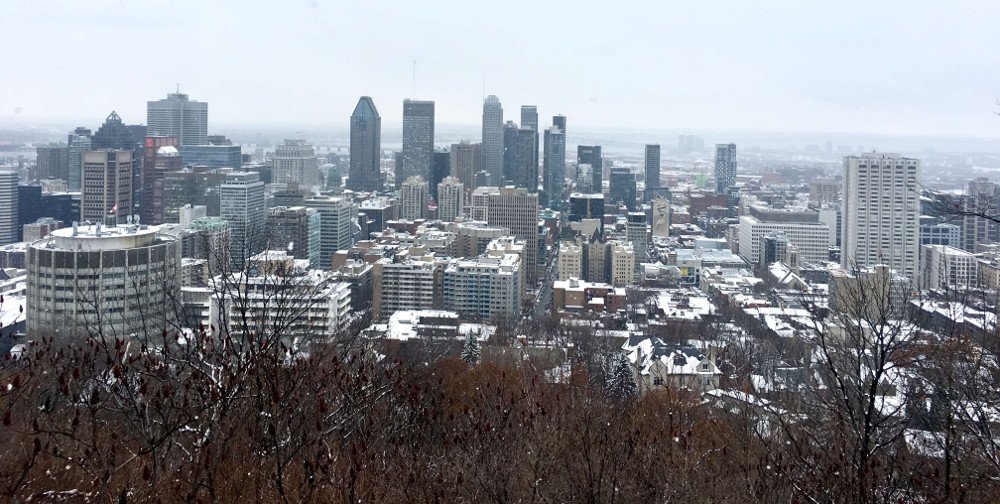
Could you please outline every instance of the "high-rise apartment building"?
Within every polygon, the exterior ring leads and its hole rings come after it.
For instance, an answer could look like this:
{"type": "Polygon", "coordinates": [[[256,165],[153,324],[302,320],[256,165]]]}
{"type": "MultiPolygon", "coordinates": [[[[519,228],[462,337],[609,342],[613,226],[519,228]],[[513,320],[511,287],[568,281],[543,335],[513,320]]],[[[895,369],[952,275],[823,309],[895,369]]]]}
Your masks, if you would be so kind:
{"type": "Polygon", "coordinates": [[[464,186],[458,178],[454,177],[446,177],[438,186],[438,218],[443,221],[448,222],[454,222],[457,218],[463,214],[463,210],[465,198],[465,193],[464,186]]]}
{"type": "Polygon", "coordinates": [[[945,245],[922,245],[921,287],[925,289],[941,289],[971,287],[976,286],[978,278],[978,258],[972,253],[953,247],[945,245]]]}
{"type": "Polygon", "coordinates": [[[166,99],[147,101],[147,132],[152,135],[171,136],[179,138],[181,145],[204,145],[208,143],[207,127],[208,123],[208,103],[189,100],[188,94],[178,93],[169,93],[166,99]]]}
{"type": "Polygon", "coordinates": [[[0,245],[4,245],[18,241],[19,232],[18,199],[18,171],[0,171],[0,245]]]}
{"type": "Polygon", "coordinates": [[[220,186],[220,217],[230,222],[231,242],[230,252],[233,266],[241,268],[249,258],[263,250],[267,242],[265,195],[265,186],[257,172],[235,172],[227,174],[225,180],[220,186]]]}
{"type": "Polygon", "coordinates": [[[986,217],[995,212],[1000,201],[1000,192],[996,183],[984,177],[969,181],[962,203],[963,210],[965,214],[962,218],[962,248],[969,252],[977,253],[977,245],[994,243],[1000,240],[1000,225],[986,217]]]}
{"type": "Polygon", "coordinates": [[[267,249],[272,250],[283,250],[296,259],[304,259],[309,261],[309,267],[315,269],[323,269],[330,266],[321,264],[320,250],[321,232],[321,216],[315,208],[309,208],[302,206],[287,207],[283,206],[268,208],[267,220],[268,238],[267,249]]]}
{"type": "Polygon", "coordinates": [[[521,311],[521,295],[524,289],[522,284],[521,259],[518,254],[504,254],[493,256],[487,255],[471,258],[456,259],[448,263],[443,272],[443,305],[445,309],[454,311],[465,316],[476,317],[482,320],[494,320],[500,318],[516,318],[521,311]]]}
{"type": "Polygon", "coordinates": [[[145,138],[142,168],[142,189],[140,197],[140,210],[141,222],[156,225],[164,223],[166,202],[164,181],[167,173],[178,171],[183,168],[183,160],[178,150],[179,142],[178,137],[156,136],[149,136],[145,138]]]}
{"type": "Polygon", "coordinates": [[[632,246],[635,259],[637,264],[647,260],[647,245],[648,241],[647,234],[647,225],[645,212],[629,212],[626,221],[626,238],[632,246]]]}
{"type": "Polygon", "coordinates": [[[482,144],[480,170],[486,171],[489,175],[490,185],[498,185],[503,178],[503,137],[504,133],[502,104],[497,96],[491,95],[484,100],[482,120],[482,144]]]}
{"type": "Polygon", "coordinates": [[[538,195],[521,188],[500,188],[494,192],[490,192],[486,197],[486,220],[489,225],[505,227],[511,230],[515,237],[526,242],[526,260],[524,266],[529,286],[533,286],[537,278],[538,234],[538,216],[539,212],[538,195]]]}
{"type": "Polygon", "coordinates": [[[603,159],[601,146],[589,146],[581,145],[577,147],[577,163],[590,165],[592,178],[591,189],[591,193],[598,193],[602,192],[603,178],[603,159]]]}
{"type": "Polygon", "coordinates": [[[726,194],[736,185],[736,172],[737,168],[736,153],[736,144],[732,143],[728,144],[716,144],[715,171],[717,193],[722,194],[726,194]]]}
{"type": "Polygon", "coordinates": [[[354,206],[348,198],[318,195],[305,200],[305,207],[314,208],[320,213],[321,236],[320,241],[320,261],[323,268],[330,268],[333,255],[339,250],[346,249],[353,245],[352,231],[357,214],[354,206]]]}
{"type": "Polygon", "coordinates": [[[565,154],[566,150],[565,135],[559,127],[554,126],[545,130],[544,137],[543,175],[544,203],[544,207],[560,210],[564,208],[565,174],[565,154]]]}
{"type": "Polygon", "coordinates": [[[637,260],[635,253],[631,243],[609,242],[610,268],[610,283],[615,286],[626,286],[634,283],[637,260]]]}
{"type": "Polygon", "coordinates": [[[451,164],[451,175],[457,177],[463,184],[467,192],[470,192],[476,188],[475,183],[475,174],[480,171],[481,151],[481,144],[463,141],[451,146],[450,160],[451,164]]]}
{"type": "Polygon", "coordinates": [[[919,178],[920,164],[919,160],[902,157],[898,154],[872,152],[843,158],[844,182],[842,221],[842,247],[841,262],[843,267],[850,270],[884,264],[912,281],[916,281],[918,273],[920,197],[919,178]]]}
{"type": "Polygon", "coordinates": [[[434,154],[434,141],[435,105],[433,101],[422,101],[405,99],[403,108],[402,166],[396,166],[395,184],[398,189],[407,179],[413,176],[419,176],[427,180],[432,180],[432,169],[434,154]]]}
{"type": "Polygon", "coordinates": [[[429,189],[427,181],[422,176],[412,176],[402,183],[400,198],[400,218],[408,220],[425,219],[427,215],[427,205],[429,197],[429,189]]]}
{"type": "Polygon", "coordinates": [[[582,279],[583,275],[584,257],[582,248],[573,242],[563,241],[559,246],[557,258],[557,270],[558,280],[568,280],[571,278],[582,279]]]}
{"type": "Polygon", "coordinates": [[[272,182],[277,183],[295,184],[304,189],[311,190],[320,185],[319,159],[315,154],[315,149],[304,140],[286,139],[283,144],[276,147],[272,162],[272,182]]]}
{"type": "Polygon", "coordinates": [[[352,114],[350,121],[350,167],[347,188],[357,191],[381,191],[384,186],[380,165],[381,155],[381,119],[371,97],[362,96],[352,114]]]}
{"type": "Polygon", "coordinates": [[[645,183],[644,200],[647,202],[652,201],[657,189],[661,188],[660,175],[660,144],[647,144],[645,147],[645,162],[644,166],[645,172],[645,183]]]}
{"type": "Polygon", "coordinates": [[[81,222],[104,223],[107,217],[111,224],[125,222],[124,216],[132,214],[132,170],[133,150],[124,150],[107,149],[96,151],[87,151],[83,153],[82,182],[81,222]]]}

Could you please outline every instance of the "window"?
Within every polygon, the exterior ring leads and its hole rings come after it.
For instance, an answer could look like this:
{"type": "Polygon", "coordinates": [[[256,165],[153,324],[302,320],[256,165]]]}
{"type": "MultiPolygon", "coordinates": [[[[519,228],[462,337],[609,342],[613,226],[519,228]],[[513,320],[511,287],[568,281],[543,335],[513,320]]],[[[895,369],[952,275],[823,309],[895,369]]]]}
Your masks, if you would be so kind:
{"type": "Polygon", "coordinates": [[[664,382],[662,377],[658,376],[655,376],[653,380],[653,385],[656,386],[663,386],[664,382]]]}

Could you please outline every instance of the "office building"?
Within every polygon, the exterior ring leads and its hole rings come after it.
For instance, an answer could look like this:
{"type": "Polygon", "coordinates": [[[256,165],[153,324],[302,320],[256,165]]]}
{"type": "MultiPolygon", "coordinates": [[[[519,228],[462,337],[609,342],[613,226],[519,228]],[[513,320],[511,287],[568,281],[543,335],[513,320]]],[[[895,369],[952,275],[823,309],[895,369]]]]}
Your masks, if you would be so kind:
{"type": "Polygon", "coordinates": [[[443,180],[451,175],[451,170],[450,151],[446,149],[439,149],[434,152],[433,159],[431,179],[429,180],[429,184],[432,198],[437,201],[439,197],[438,190],[438,186],[443,180]]]}
{"type": "Polygon", "coordinates": [[[820,207],[826,204],[834,204],[839,205],[840,201],[840,195],[841,185],[839,181],[820,179],[809,182],[809,203],[813,206],[820,207]]]}
{"type": "Polygon", "coordinates": [[[921,253],[922,258],[921,273],[922,282],[921,287],[925,289],[958,289],[976,286],[978,277],[978,260],[977,256],[969,252],[947,245],[923,245],[921,253]]]}
{"type": "Polygon", "coordinates": [[[604,205],[605,199],[603,194],[596,193],[592,194],[572,193],[569,198],[569,209],[568,220],[572,222],[580,221],[584,219],[598,219],[603,222],[605,212],[604,205]]]}
{"type": "Polygon", "coordinates": [[[504,139],[503,112],[500,100],[494,95],[490,95],[484,100],[482,120],[482,138],[481,161],[479,169],[488,173],[489,185],[499,185],[503,175],[503,143],[504,139]]]}
{"type": "Polygon", "coordinates": [[[183,168],[183,160],[178,150],[179,142],[178,137],[150,136],[145,138],[142,168],[142,189],[140,197],[140,210],[141,222],[156,225],[164,223],[165,219],[166,198],[164,181],[167,173],[179,171],[183,168]]]}
{"type": "Polygon", "coordinates": [[[962,227],[958,225],[945,222],[938,222],[932,218],[928,218],[922,217],[920,227],[920,245],[945,245],[957,248],[962,248],[963,243],[962,238],[962,227]]]}
{"type": "Polygon", "coordinates": [[[241,147],[237,145],[217,145],[211,144],[209,145],[188,145],[180,146],[180,152],[185,164],[189,166],[202,166],[210,168],[231,168],[238,169],[243,165],[241,147]]]}
{"type": "Polygon", "coordinates": [[[380,232],[386,229],[388,222],[398,219],[398,207],[395,200],[387,197],[368,198],[361,202],[358,208],[360,221],[364,224],[361,227],[361,239],[369,239],[372,232],[380,232]]]}
{"type": "Polygon", "coordinates": [[[529,286],[533,286],[537,279],[538,243],[538,216],[539,212],[538,195],[521,188],[492,188],[496,190],[485,194],[486,204],[485,219],[489,225],[507,228],[517,238],[525,241],[526,252],[525,271],[529,286]]]}
{"type": "Polygon", "coordinates": [[[318,195],[305,200],[305,207],[315,208],[321,216],[320,223],[321,228],[320,247],[320,261],[323,268],[329,268],[333,256],[338,250],[347,249],[353,244],[352,235],[352,230],[357,213],[351,201],[345,198],[322,195],[318,195]]]}
{"type": "Polygon", "coordinates": [[[768,219],[753,215],[744,215],[739,218],[738,231],[739,253],[747,260],[754,264],[760,263],[765,237],[781,234],[787,239],[787,243],[797,248],[800,263],[824,262],[828,259],[830,234],[829,227],[815,219],[811,221],[782,221],[775,219],[768,219]]]}
{"type": "Polygon", "coordinates": [[[645,181],[644,200],[647,202],[652,201],[656,191],[661,187],[660,176],[660,145],[656,144],[647,144],[645,147],[645,161],[644,165],[645,175],[645,181]]]}
{"type": "Polygon", "coordinates": [[[76,129],[68,135],[67,156],[67,187],[69,191],[74,192],[80,191],[81,185],[83,152],[91,150],[92,141],[90,129],[80,127],[76,129]]]}
{"type": "Polygon", "coordinates": [[[434,141],[435,105],[433,101],[422,101],[405,99],[403,108],[402,166],[397,166],[395,174],[396,178],[395,184],[398,189],[411,176],[419,176],[426,180],[432,180],[432,170],[434,154],[434,141]]]}
{"type": "Polygon", "coordinates": [[[320,186],[319,158],[315,154],[315,149],[304,140],[285,139],[283,144],[276,147],[272,160],[272,181],[275,183],[294,184],[304,189],[314,190],[320,186]]]}
{"type": "Polygon", "coordinates": [[[592,179],[590,192],[595,193],[601,193],[603,190],[603,163],[602,150],[601,146],[587,146],[581,145],[577,147],[577,159],[578,165],[586,164],[591,167],[591,175],[592,179]]]}
{"type": "Polygon", "coordinates": [[[637,203],[636,177],[625,167],[612,167],[609,176],[609,181],[608,202],[617,205],[624,204],[628,210],[635,210],[637,203]]]}
{"type": "Polygon", "coordinates": [[[562,130],[555,126],[545,130],[544,135],[543,176],[544,180],[543,189],[543,206],[557,210],[563,209],[565,205],[564,199],[565,181],[565,156],[566,150],[565,135],[562,130]]]}
{"type": "Polygon", "coordinates": [[[87,151],[83,153],[81,204],[80,222],[105,223],[106,217],[109,224],[122,223],[126,215],[131,215],[133,194],[132,187],[132,167],[133,151],[108,149],[96,151],[87,151]]]}
{"type": "Polygon", "coordinates": [[[189,100],[188,94],[178,93],[169,93],[166,99],[147,101],[147,133],[153,135],[177,137],[181,146],[188,145],[204,145],[209,143],[207,131],[208,119],[208,103],[189,100]]]}
{"type": "Polygon", "coordinates": [[[846,269],[866,268],[880,264],[884,264],[913,282],[917,280],[919,252],[919,219],[920,213],[919,160],[902,157],[898,154],[878,153],[867,153],[856,156],[844,157],[843,230],[841,264],[846,269]]]}
{"type": "Polygon", "coordinates": [[[528,187],[529,191],[537,192],[537,175],[539,163],[539,150],[540,140],[539,133],[540,131],[538,117],[537,106],[531,105],[523,105],[521,108],[521,127],[529,129],[534,132],[534,140],[533,144],[535,149],[532,156],[536,183],[534,187],[528,187]]]}
{"type": "Polygon", "coordinates": [[[427,215],[427,207],[429,195],[429,188],[425,179],[420,176],[412,176],[402,184],[400,198],[400,218],[410,220],[425,219],[427,215]]]}
{"type": "Polygon", "coordinates": [[[19,176],[17,171],[0,171],[0,245],[4,245],[18,241],[19,234],[19,218],[18,214],[19,206],[18,197],[19,193],[18,184],[18,180],[19,176]]]}
{"type": "Polygon", "coordinates": [[[438,219],[447,222],[453,222],[463,215],[465,196],[464,184],[456,177],[446,177],[438,186],[438,219]]]}
{"type": "Polygon", "coordinates": [[[729,144],[717,144],[716,149],[715,164],[716,192],[719,194],[727,194],[736,184],[736,173],[737,169],[736,150],[736,144],[731,143],[729,144]]]}
{"type": "Polygon", "coordinates": [[[450,154],[451,170],[451,175],[456,177],[461,181],[464,186],[466,191],[470,192],[476,188],[475,183],[475,174],[481,170],[479,168],[481,160],[481,144],[477,143],[470,143],[467,141],[461,141],[460,143],[452,145],[450,154]]]}
{"type": "Polygon", "coordinates": [[[555,115],[552,119],[552,126],[559,129],[565,136],[567,130],[567,120],[565,116],[561,115],[555,115]]]}
{"type": "Polygon", "coordinates": [[[36,147],[36,161],[35,166],[34,179],[42,179],[55,178],[63,180],[67,180],[68,176],[68,146],[55,143],[36,147]]]}
{"type": "Polygon", "coordinates": [[[320,248],[321,234],[321,217],[317,209],[300,206],[288,207],[278,206],[267,209],[267,226],[269,237],[267,245],[267,250],[283,250],[296,259],[309,260],[309,267],[315,269],[324,269],[330,265],[321,264],[320,248]]]}
{"type": "Polygon", "coordinates": [[[28,337],[36,339],[46,336],[88,336],[100,334],[112,338],[138,338],[142,340],[159,341],[171,318],[181,254],[180,243],[176,237],[160,233],[156,226],[139,226],[129,222],[115,227],[99,224],[54,230],[46,237],[31,244],[28,249],[28,262],[26,316],[28,337]]]}
{"type": "Polygon", "coordinates": [[[242,268],[248,259],[264,249],[267,241],[265,195],[265,185],[257,172],[234,172],[226,175],[225,181],[220,185],[220,217],[229,222],[231,237],[230,255],[233,267],[242,268]]]}
{"type": "Polygon", "coordinates": [[[518,137],[519,127],[514,121],[508,121],[504,124],[503,135],[503,148],[504,152],[503,159],[503,176],[499,185],[517,185],[518,177],[518,137]]]}
{"type": "Polygon", "coordinates": [[[381,155],[381,119],[372,99],[367,96],[362,96],[352,114],[350,121],[350,167],[347,188],[357,191],[375,192],[383,190],[384,186],[380,165],[381,155]]]}

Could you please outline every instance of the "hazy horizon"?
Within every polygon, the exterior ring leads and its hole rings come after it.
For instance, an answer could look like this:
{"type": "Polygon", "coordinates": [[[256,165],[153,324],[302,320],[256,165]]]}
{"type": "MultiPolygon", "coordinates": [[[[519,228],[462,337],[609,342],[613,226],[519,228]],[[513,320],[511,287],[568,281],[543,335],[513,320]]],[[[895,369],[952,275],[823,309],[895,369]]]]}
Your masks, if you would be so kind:
{"type": "Polygon", "coordinates": [[[114,109],[129,123],[145,123],[145,102],[179,90],[209,104],[210,132],[229,123],[311,128],[344,126],[359,96],[372,95],[387,127],[400,124],[404,97],[435,100],[440,124],[473,125],[479,121],[483,93],[500,96],[507,119],[519,120],[520,104],[536,104],[543,125],[555,114],[568,115],[570,128],[610,130],[775,133],[785,132],[1000,138],[996,100],[1000,95],[1000,48],[993,23],[1000,18],[1000,3],[968,2],[944,6],[929,2],[844,3],[807,6],[800,2],[780,1],[767,4],[630,3],[611,8],[597,1],[560,4],[509,2],[498,10],[464,2],[444,5],[299,2],[278,6],[257,2],[220,6],[182,0],[162,5],[102,2],[15,3],[7,5],[6,39],[25,41],[3,64],[13,75],[0,90],[0,122],[5,124],[96,123],[114,109]],[[122,65],[94,68],[96,56],[114,55],[122,65]]]}

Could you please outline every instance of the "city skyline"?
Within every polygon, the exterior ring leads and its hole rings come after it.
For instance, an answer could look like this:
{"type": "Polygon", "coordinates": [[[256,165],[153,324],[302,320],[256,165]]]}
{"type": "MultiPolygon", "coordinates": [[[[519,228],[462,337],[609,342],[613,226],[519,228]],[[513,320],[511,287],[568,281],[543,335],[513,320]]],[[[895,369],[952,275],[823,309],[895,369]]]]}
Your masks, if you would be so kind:
{"type": "MultiPolygon", "coordinates": [[[[197,15],[177,17],[164,24],[160,12],[137,5],[104,6],[50,5],[9,5],[11,39],[33,40],[33,50],[14,52],[4,66],[35,78],[12,80],[0,94],[0,123],[75,122],[116,110],[132,124],[142,120],[145,102],[177,90],[212,104],[213,124],[259,121],[276,124],[327,125],[350,109],[357,96],[368,95],[383,104],[410,98],[436,101],[438,121],[443,124],[476,123],[484,94],[495,94],[508,104],[537,104],[542,115],[566,114],[581,128],[598,126],[661,129],[880,133],[894,135],[945,135],[1000,137],[995,105],[1000,56],[988,21],[1000,15],[998,6],[984,3],[945,9],[932,4],[878,5],[843,4],[807,10],[792,2],[776,2],[763,9],[747,6],[648,5],[638,17],[633,9],[573,8],[538,5],[535,17],[514,16],[522,9],[508,9],[489,24],[456,22],[475,18],[479,7],[457,4],[421,24],[408,21],[424,18],[417,5],[342,6],[313,2],[259,15],[233,16],[228,6],[197,6],[197,15]],[[140,48],[119,44],[135,31],[151,44],[173,47],[178,53],[193,54],[207,46],[227,57],[191,58],[186,65],[154,65],[131,77],[130,86],[95,86],[85,79],[86,58],[63,58],[64,48],[86,43],[90,51],[121,50],[124,58],[137,61],[147,57],[140,48]],[[586,38],[559,38],[546,44],[544,52],[528,41],[514,41],[514,48],[486,43],[515,26],[527,32],[557,18],[571,27],[599,22],[605,29],[586,38]],[[266,66],[271,76],[300,66],[312,62],[313,84],[268,77],[248,79],[250,69],[266,66]],[[382,29],[399,36],[377,41],[363,51],[344,51],[360,34],[382,29]],[[587,79],[588,86],[563,86],[564,82],[587,77],[579,69],[596,67],[627,79],[587,79]],[[260,34],[304,27],[301,37],[259,39],[260,34]],[[955,26],[945,36],[923,37],[929,28],[955,26]],[[89,99],[77,99],[83,89],[89,99]]],[[[402,122],[401,109],[384,107],[386,126],[402,122]]]]}

